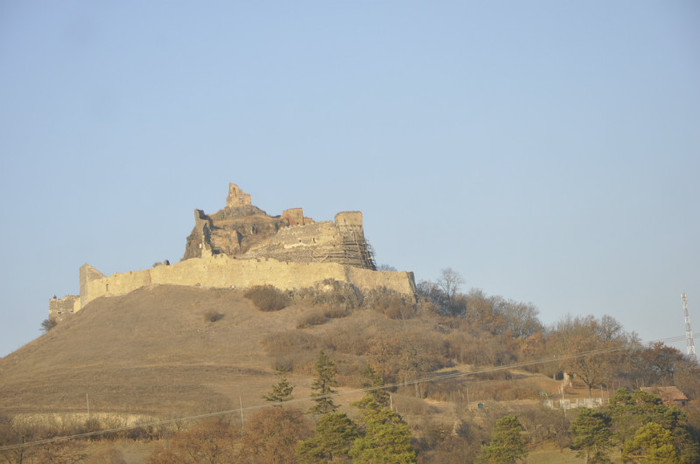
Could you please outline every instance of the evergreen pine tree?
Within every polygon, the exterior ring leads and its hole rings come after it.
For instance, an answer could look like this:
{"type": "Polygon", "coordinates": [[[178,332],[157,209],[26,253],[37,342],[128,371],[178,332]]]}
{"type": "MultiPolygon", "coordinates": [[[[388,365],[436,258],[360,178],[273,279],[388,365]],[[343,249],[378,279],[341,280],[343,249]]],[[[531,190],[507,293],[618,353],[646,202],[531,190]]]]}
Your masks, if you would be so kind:
{"type": "Polygon", "coordinates": [[[315,365],[317,376],[312,385],[314,391],[311,395],[316,403],[310,410],[311,413],[320,414],[326,414],[336,412],[338,407],[333,401],[331,395],[336,392],[331,388],[337,385],[335,378],[337,372],[333,361],[321,350],[317,361],[315,365]]]}
{"type": "Polygon", "coordinates": [[[678,456],[678,452],[674,446],[674,440],[670,431],[659,424],[654,422],[650,422],[638,429],[633,439],[627,442],[623,448],[622,456],[623,462],[636,463],[678,464],[681,462],[678,456]]]}
{"type": "Polygon", "coordinates": [[[292,399],[292,393],[295,387],[289,383],[286,377],[286,370],[282,369],[277,369],[277,375],[279,378],[278,383],[274,385],[272,390],[268,395],[263,395],[263,399],[270,402],[281,403],[292,399]]]}
{"type": "Polygon", "coordinates": [[[578,457],[586,456],[586,462],[590,464],[601,463],[609,463],[610,459],[607,456],[608,451],[612,446],[612,433],[610,429],[611,421],[610,417],[604,412],[586,408],[579,408],[577,415],[571,425],[570,430],[573,440],[571,448],[575,450],[579,450],[578,457]]]}
{"type": "Polygon", "coordinates": [[[494,464],[507,464],[514,463],[528,455],[521,436],[522,427],[516,415],[508,415],[498,420],[495,425],[491,442],[487,445],[482,445],[482,453],[479,461],[483,463],[494,464]]]}
{"type": "Polygon", "coordinates": [[[353,463],[374,464],[412,464],[417,462],[416,452],[411,445],[411,435],[408,426],[398,414],[388,408],[379,406],[375,401],[368,401],[368,407],[362,410],[362,422],[364,426],[364,435],[355,440],[349,454],[353,459],[353,463]]]}
{"type": "Polygon", "coordinates": [[[297,455],[301,464],[321,464],[331,462],[344,462],[349,460],[349,451],[354,441],[359,435],[357,427],[345,413],[336,413],[328,413],[321,417],[316,428],[316,432],[314,437],[301,443],[296,449],[297,455]]]}
{"type": "Polygon", "coordinates": [[[375,403],[381,407],[389,407],[390,395],[384,388],[384,378],[381,372],[376,371],[368,364],[361,374],[367,379],[362,385],[363,387],[367,389],[367,395],[355,405],[363,409],[363,404],[369,404],[370,401],[375,403]]]}
{"type": "Polygon", "coordinates": [[[623,447],[630,446],[630,442],[637,439],[636,434],[649,423],[655,423],[671,433],[673,443],[679,459],[683,464],[700,462],[700,442],[693,436],[692,429],[689,425],[687,415],[676,407],[665,405],[658,396],[644,391],[636,390],[631,392],[624,388],[617,390],[606,409],[607,414],[611,417],[613,435],[623,447]]]}

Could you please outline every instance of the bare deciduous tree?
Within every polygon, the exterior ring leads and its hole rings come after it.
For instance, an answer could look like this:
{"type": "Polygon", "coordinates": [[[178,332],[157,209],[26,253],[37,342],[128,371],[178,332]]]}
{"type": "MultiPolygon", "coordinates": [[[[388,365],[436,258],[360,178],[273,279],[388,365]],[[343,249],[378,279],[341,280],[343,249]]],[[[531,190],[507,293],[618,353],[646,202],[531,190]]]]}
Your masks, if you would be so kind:
{"type": "Polygon", "coordinates": [[[558,323],[555,331],[556,345],[563,358],[560,363],[560,367],[573,374],[587,386],[590,398],[592,386],[603,384],[613,377],[622,357],[622,350],[627,343],[628,338],[621,325],[611,317],[605,316],[599,321],[591,315],[584,318],[566,318],[558,323]]]}
{"type": "Polygon", "coordinates": [[[455,295],[464,283],[463,277],[457,272],[449,267],[441,270],[441,274],[437,281],[437,284],[447,297],[449,302],[453,302],[455,295]]]}

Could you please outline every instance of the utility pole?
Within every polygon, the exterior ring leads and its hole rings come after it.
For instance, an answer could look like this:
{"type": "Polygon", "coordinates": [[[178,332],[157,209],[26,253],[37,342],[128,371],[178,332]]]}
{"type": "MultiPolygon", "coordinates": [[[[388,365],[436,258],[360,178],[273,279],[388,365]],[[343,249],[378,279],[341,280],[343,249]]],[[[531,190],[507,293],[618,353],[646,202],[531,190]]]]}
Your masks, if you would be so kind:
{"type": "Polygon", "coordinates": [[[687,297],[685,293],[681,293],[681,297],[683,305],[685,320],[686,342],[686,353],[693,361],[697,362],[697,356],[695,347],[694,342],[693,333],[691,327],[689,318],[689,314],[687,306],[687,297]]]}

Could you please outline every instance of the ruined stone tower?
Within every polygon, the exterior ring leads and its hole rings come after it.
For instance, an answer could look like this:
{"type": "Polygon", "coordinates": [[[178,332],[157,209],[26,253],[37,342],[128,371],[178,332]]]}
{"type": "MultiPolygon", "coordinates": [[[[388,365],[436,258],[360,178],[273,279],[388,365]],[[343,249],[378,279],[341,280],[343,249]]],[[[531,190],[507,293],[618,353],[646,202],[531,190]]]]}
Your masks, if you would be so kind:
{"type": "Polygon", "coordinates": [[[183,259],[222,254],[241,259],[251,259],[270,258],[285,262],[332,262],[375,270],[375,266],[371,249],[364,236],[362,216],[361,212],[341,212],[336,215],[335,221],[316,222],[312,219],[304,216],[302,207],[285,210],[280,216],[270,216],[264,211],[252,205],[251,196],[231,182],[225,208],[208,216],[201,210],[195,210],[195,225],[188,239],[183,259]]]}
{"type": "Polygon", "coordinates": [[[250,194],[244,193],[236,184],[230,183],[229,186],[229,193],[227,199],[226,206],[230,208],[242,206],[246,206],[251,205],[251,198],[250,194]]]}

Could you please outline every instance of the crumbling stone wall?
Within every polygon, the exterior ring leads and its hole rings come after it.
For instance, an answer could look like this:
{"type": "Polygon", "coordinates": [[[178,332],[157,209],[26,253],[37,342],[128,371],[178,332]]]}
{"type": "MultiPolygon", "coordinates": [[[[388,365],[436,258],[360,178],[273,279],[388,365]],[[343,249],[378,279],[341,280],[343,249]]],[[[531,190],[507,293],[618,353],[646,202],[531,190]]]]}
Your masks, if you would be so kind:
{"type": "MultiPolygon", "coordinates": [[[[86,298],[88,293],[88,283],[93,280],[100,279],[106,277],[106,276],[90,265],[86,263],[79,268],[80,289],[81,301],[80,300],[81,307],[84,307],[87,302],[86,298]]],[[[109,291],[109,288],[106,289],[109,291]]]]}
{"type": "Polygon", "coordinates": [[[240,259],[272,258],[280,261],[293,262],[314,263],[333,262],[368,269],[375,269],[369,246],[365,240],[362,227],[339,226],[331,221],[327,221],[301,227],[292,227],[280,229],[277,234],[249,249],[240,259]]]}
{"type": "Polygon", "coordinates": [[[251,196],[242,191],[236,184],[230,183],[229,186],[229,193],[227,199],[227,206],[230,208],[251,205],[251,196]]]}
{"type": "Polygon", "coordinates": [[[49,319],[57,322],[61,322],[68,317],[80,310],[81,307],[80,296],[74,295],[68,295],[63,298],[59,299],[54,296],[49,302],[49,319]]]}
{"type": "Polygon", "coordinates": [[[312,224],[315,222],[312,218],[304,217],[302,208],[291,208],[283,211],[282,217],[288,220],[289,226],[305,225],[312,224]]]}
{"type": "Polygon", "coordinates": [[[81,296],[82,306],[99,297],[123,295],[142,287],[150,285],[180,285],[213,288],[249,287],[257,285],[271,285],[284,291],[309,287],[328,278],[353,284],[362,290],[369,290],[380,287],[385,287],[402,294],[413,296],[416,292],[413,272],[377,271],[330,262],[322,263],[281,262],[273,259],[241,260],[221,254],[205,258],[196,258],[185,260],[170,266],[159,266],[149,269],[116,274],[106,277],[87,264],[81,268],[81,282],[85,276],[86,285],[81,287],[81,296]]]}
{"type": "Polygon", "coordinates": [[[281,216],[270,216],[262,210],[252,205],[250,195],[245,193],[236,184],[230,184],[226,208],[208,216],[201,210],[195,210],[195,225],[187,241],[183,260],[222,254],[243,259],[271,258],[288,262],[334,262],[369,269],[376,269],[372,251],[364,236],[362,212],[338,212],[334,222],[315,223],[312,218],[304,217],[302,208],[286,209],[281,216]]]}

